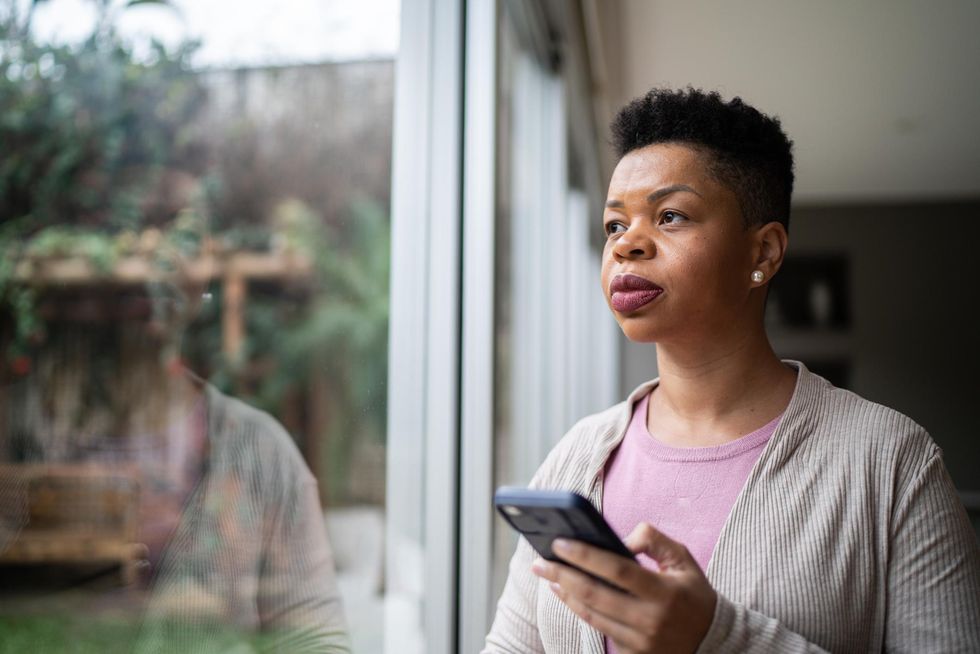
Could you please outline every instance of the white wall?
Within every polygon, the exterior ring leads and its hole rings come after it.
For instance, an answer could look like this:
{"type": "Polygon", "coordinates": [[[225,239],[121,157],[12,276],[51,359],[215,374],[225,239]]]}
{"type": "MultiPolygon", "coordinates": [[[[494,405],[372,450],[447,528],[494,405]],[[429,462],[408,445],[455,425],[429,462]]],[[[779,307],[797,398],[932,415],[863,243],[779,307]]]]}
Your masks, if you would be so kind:
{"type": "Polygon", "coordinates": [[[798,181],[796,199],[804,203],[925,198],[976,197],[980,194],[980,131],[976,128],[980,107],[980,3],[973,0],[830,0],[815,2],[776,0],[621,0],[619,29],[623,71],[616,106],[656,85],[694,86],[720,90],[725,96],[739,95],[765,112],[779,115],[796,146],[798,181]]]}

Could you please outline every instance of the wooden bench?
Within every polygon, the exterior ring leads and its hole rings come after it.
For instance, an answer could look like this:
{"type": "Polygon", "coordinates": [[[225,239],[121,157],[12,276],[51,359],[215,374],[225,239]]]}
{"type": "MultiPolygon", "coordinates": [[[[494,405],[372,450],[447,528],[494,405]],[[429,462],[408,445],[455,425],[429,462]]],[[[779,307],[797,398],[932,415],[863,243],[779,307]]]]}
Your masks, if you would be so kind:
{"type": "MultiPolygon", "coordinates": [[[[139,511],[139,485],[135,478],[104,470],[94,470],[90,467],[72,469],[69,465],[53,469],[33,468],[16,471],[27,491],[22,494],[22,501],[26,501],[26,523],[0,555],[0,565],[32,565],[43,564],[82,565],[97,564],[118,565],[123,583],[128,584],[136,581],[140,567],[147,557],[147,547],[137,542],[139,511]]],[[[14,466],[4,466],[8,471],[14,466]]]]}

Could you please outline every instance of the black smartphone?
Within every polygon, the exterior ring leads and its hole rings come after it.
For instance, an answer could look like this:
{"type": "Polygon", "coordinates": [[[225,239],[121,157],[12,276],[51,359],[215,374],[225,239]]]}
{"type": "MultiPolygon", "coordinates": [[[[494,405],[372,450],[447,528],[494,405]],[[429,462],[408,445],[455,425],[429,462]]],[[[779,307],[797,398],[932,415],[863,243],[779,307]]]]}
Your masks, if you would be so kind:
{"type": "Polygon", "coordinates": [[[609,526],[599,512],[587,499],[576,493],[569,491],[541,490],[518,487],[499,487],[494,496],[494,504],[500,514],[511,526],[525,537],[531,545],[543,558],[568,564],[557,557],[552,550],[552,543],[557,537],[581,541],[634,560],[634,556],[609,526]]]}

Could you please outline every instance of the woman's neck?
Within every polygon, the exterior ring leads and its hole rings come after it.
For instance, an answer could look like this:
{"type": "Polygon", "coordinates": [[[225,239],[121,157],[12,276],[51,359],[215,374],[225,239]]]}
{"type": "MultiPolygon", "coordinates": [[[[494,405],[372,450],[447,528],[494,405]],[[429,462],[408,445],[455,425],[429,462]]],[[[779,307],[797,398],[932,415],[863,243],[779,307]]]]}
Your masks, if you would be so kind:
{"type": "Polygon", "coordinates": [[[765,425],[784,411],[795,388],[796,372],[780,361],[773,351],[761,327],[727,343],[716,342],[711,348],[700,346],[696,348],[667,344],[658,344],[657,355],[660,381],[651,398],[647,422],[652,435],[669,444],[684,447],[717,445],[734,440],[765,425]]]}

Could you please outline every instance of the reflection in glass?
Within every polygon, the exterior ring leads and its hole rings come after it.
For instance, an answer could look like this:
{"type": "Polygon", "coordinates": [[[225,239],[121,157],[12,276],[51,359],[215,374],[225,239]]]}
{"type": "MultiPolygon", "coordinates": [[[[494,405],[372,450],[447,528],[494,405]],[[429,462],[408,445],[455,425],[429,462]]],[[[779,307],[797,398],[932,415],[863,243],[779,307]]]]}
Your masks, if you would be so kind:
{"type": "Polygon", "coordinates": [[[193,63],[201,45],[188,37],[175,42],[131,41],[118,26],[142,8],[91,1],[91,29],[73,41],[40,38],[30,23],[63,0],[38,4],[0,2],[0,396],[0,651],[317,651],[380,651],[387,313],[388,213],[392,71],[391,59],[203,70],[193,63]]]}

